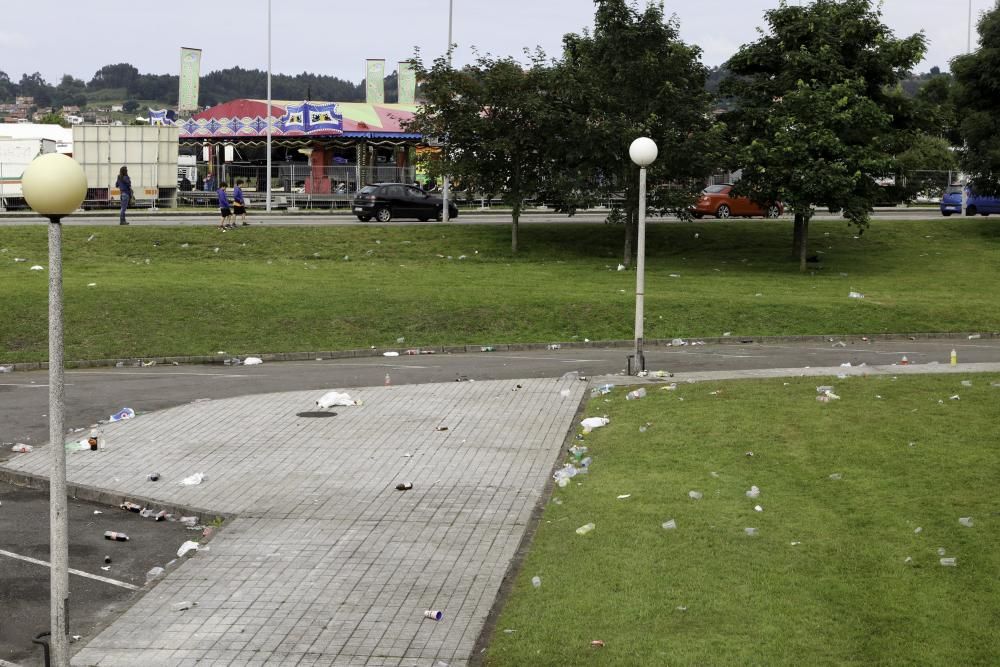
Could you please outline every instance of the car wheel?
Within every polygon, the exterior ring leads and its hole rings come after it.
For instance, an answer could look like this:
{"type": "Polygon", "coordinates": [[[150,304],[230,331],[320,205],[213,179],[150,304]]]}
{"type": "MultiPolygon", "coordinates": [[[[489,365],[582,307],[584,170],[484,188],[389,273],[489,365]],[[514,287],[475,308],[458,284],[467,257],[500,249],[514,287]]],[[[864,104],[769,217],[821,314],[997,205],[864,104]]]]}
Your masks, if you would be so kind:
{"type": "Polygon", "coordinates": [[[775,219],[780,217],[780,208],[776,205],[771,205],[767,208],[766,215],[767,218],[775,219]]]}
{"type": "Polygon", "coordinates": [[[942,211],[942,215],[946,217],[948,217],[952,215],[952,212],[950,211],[942,211]]]}
{"type": "Polygon", "coordinates": [[[418,217],[418,219],[421,222],[427,222],[429,218],[425,217],[425,216],[418,217]]]}
{"type": "Polygon", "coordinates": [[[701,219],[703,218],[703,214],[695,212],[696,213],[692,213],[692,217],[696,219],[701,219]]]}
{"type": "Polygon", "coordinates": [[[967,206],[965,215],[968,216],[973,216],[977,214],[977,210],[976,206],[967,206]]]}
{"type": "Polygon", "coordinates": [[[723,204],[717,209],[716,214],[716,218],[721,219],[727,219],[731,216],[731,211],[728,205],[723,204]]]}
{"type": "Polygon", "coordinates": [[[377,210],[375,216],[376,220],[383,223],[388,222],[392,219],[392,215],[391,211],[388,207],[384,207],[377,210]]]}

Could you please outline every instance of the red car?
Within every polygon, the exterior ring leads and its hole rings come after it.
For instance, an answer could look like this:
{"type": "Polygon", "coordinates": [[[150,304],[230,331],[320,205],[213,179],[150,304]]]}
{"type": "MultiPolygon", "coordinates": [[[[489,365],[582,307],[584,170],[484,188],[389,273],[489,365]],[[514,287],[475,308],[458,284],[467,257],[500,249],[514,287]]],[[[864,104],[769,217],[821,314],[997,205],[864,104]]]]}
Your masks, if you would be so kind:
{"type": "Polygon", "coordinates": [[[721,219],[733,217],[755,217],[778,218],[783,214],[783,205],[779,202],[775,202],[763,207],[753,202],[748,197],[734,197],[729,194],[734,186],[730,184],[710,185],[704,189],[699,198],[690,210],[696,219],[708,215],[721,219]]]}

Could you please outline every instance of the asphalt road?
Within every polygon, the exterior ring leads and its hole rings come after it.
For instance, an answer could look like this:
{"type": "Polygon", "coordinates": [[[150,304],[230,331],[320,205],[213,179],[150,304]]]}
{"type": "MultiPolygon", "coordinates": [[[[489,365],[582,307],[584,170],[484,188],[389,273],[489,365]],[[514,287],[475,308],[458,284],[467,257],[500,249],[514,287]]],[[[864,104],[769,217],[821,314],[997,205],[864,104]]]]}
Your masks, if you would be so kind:
{"type": "MultiPolygon", "coordinates": [[[[68,506],[70,589],[69,625],[71,635],[90,636],[129,606],[146,582],[146,573],[153,567],[167,567],[184,541],[199,538],[202,532],[189,530],[179,522],[155,521],[124,510],[71,499],[68,506]],[[104,540],[105,530],[127,533],[130,539],[126,542],[104,540]]],[[[32,643],[32,637],[49,630],[49,509],[48,492],[24,489],[0,482],[0,635],[0,666],[5,661],[26,667],[43,666],[43,648],[32,643]]]]}
{"type": "MultiPolygon", "coordinates": [[[[263,213],[259,210],[251,210],[247,216],[251,223],[278,226],[314,225],[376,225],[389,226],[442,224],[431,221],[423,223],[414,220],[397,220],[387,223],[368,222],[364,224],[344,209],[335,210],[263,213]]],[[[140,225],[197,226],[218,224],[214,208],[197,213],[176,212],[170,208],[156,211],[142,210],[128,213],[130,223],[140,225]]],[[[595,210],[580,212],[571,217],[546,210],[529,210],[522,215],[519,223],[526,224],[563,222],[575,222],[604,223],[608,212],[595,210]]],[[[875,210],[874,219],[906,219],[922,220],[943,218],[937,208],[888,208],[875,210]]],[[[487,209],[482,211],[463,211],[454,222],[461,224],[492,224],[507,225],[511,223],[510,212],[492,212],[487,209]]],[[[118,225],[118,214],[114,210],[106,213],[85,213],[64,218],[63,225],[118,225]]],[[[46,224],[47,220],[28,214],[0,214],[0,224],[46,224]]],[[[843,220],[842,215],[819,211],[813,220],[843,220]]],[[[674,217],[650,217],[647,222],[654,224],[678,222],[674,217]]],[[[700,222],[707,224],[716,220],[704,217],[700,222]]],[[[782,220],[791,223],[791,217],[787,214],[782,220]]]]}

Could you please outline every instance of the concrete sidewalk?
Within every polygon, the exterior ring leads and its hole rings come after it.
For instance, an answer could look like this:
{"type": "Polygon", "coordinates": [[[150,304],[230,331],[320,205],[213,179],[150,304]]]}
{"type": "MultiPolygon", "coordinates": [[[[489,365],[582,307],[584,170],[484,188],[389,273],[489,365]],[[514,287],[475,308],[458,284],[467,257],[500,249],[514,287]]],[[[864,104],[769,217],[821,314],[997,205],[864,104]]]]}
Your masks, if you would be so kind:
{"type": "MultiPolygon", "coordinates": [[[[151,506],[199,507],[234,516],[204,550],[184,561],[73,657],[73,665],[399,665],[466,664],[546,484],[586,388],[585,382],[536,379],[380,387],[350,391],[360,406],[333,408],[332,418],[296,416],[315,409],[316,391],[260,395],[190,404],[104,427],[111,448],[103,453],[75,452],[68,454],[68,481],[118,497],[149,499],[151,506]],[[196,486],[180,486],[178,481],[195,472],[204,472],[207,480],[196,486]],[[424,610],[442,610],[442,621],[424,619],[424,610]],[[412,480],[413,490],[396,491],[396,483],[412,480]],[[177,612],[171,606],[184,600],[196,605],[177,612]],[[153,471],[163,476],[157,483],[145,479],[153,471]]],[[[51,461],[48,446],[9,462],[8,469],[45,477],[51,461]]]]}

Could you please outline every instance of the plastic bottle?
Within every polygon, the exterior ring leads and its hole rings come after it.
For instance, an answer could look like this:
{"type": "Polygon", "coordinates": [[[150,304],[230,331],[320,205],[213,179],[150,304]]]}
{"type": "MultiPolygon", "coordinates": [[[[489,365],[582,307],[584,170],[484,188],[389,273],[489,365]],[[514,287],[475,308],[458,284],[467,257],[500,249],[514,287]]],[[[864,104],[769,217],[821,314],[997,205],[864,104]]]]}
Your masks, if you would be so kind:
{"type": "Polygon", "coordinates": [[[390,374],[388,371],[385,375],[384,386],[388,387],[391,386],[391,379],[390,374]]]}
{"type": "Polygon", "coordinates": [[[627,400],[636,400],[645,397],[647,393],[645,388],[639,388],[639,389],[629,392],[626,397],[627,400]]]}
{"type": "Polygon", "coordinates": [[[594,523],[588,523],[576,529],[576,533],[580,535],[584,535],[590,532],[596,527],[594,523]]]}
{"type": "Polygon", "coordinates": [[[117,532],[111,531],[105,531],[104,535],[105,539],[109,540],[118,541],[128,541],[129,537],[124,533],[117,532]]]}
{"type": "Polygon", "coordinates": [[[33,450],[33,446],[21,443],[17,443],[13,445],[12,450],[13,452],[22,453],[28,453],[33,450]]]}
{"type": "Polygon", "coordinates": [[[952,349],[950,355],[950,365],[957,365],[958,361],[957,360],[957,353],[956,349],[952,349]]]}
{"type": "Polygon", "coordinates": [[[99,441],[98,433],[96,429],[92,429],[89,436],[87,441],[89,446],[92,451],[96,451],[98,449],[99,441]]]}

